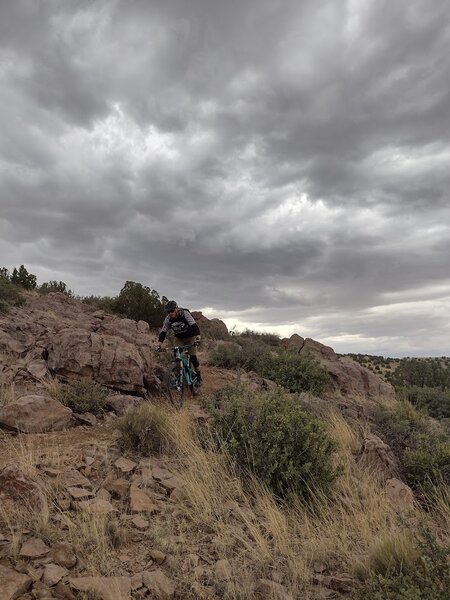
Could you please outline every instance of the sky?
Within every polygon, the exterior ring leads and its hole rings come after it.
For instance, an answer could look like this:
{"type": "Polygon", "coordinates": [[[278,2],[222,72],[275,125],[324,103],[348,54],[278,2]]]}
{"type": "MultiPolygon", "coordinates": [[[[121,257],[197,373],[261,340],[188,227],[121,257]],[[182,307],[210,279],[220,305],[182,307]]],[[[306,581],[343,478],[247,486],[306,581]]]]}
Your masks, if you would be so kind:
{"type": "Polygon", "coordinates": [[[78,295],[117,295],[127,280],[139,282],[193,310],[224,320],[228,327],[311,337],[340,351],[396,356],[450,356],[450,3],[446,0],[103,0],[0,0],[0,265],[11,269],[22,264],[42,282],[61,279],[78,295]]]}

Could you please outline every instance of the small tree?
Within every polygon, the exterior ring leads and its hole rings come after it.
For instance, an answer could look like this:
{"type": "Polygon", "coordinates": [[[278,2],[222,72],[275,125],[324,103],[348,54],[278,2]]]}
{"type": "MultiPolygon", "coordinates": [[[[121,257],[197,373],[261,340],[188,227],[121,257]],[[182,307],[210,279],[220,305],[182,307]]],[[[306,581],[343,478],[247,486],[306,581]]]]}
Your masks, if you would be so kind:
{"type": "Polygon", "coordinates": [[[9,270],[5,267],[1,267],[0,270],[0,277],[1,279],[10,280],[10,275],[9,270]]]}
{"type": "Polygon", "coordinates": [[[165,296],[160,297],[157,291],[152,290],[148,287],[136,282],[131,281],[127,281],[121,290],[118,297],[113,304],[113,310],[131,319],[148,321],[149,325],[156,327],[161,324],[165,316],[164,306],[167,301],[165,296]]]}
{"type": "Polygon", "coordinates": [[[45,294],[53,292],[58,292],[66,294],[70,296],[72,295],[72,290],[68,289],[66,283],[61,281],[57,282],[55,279],[50,281],[42,284],[39,288],[39,292],[45,294]]]}
{"type": "Polygon", "coordinates": [[[14,268],[11,277],[11,282],[22,287],[26,289],[35,289],[37,284],[37,280],[36,276],[28,272],[24,265],[22,265],[18,268],[20,269],[14,268]]]}

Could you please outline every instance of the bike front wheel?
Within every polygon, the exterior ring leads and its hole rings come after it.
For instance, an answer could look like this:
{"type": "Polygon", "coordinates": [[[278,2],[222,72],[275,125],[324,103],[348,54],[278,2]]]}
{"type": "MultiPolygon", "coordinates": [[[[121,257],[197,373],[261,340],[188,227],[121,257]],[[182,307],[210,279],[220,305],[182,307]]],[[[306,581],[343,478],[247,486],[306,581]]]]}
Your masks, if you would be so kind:
{"type": "Polygon", "coordinates": [[[185,384],[181,366],[178,362],[174,362],[169,367],[166,373],[166,386],[169,399],[173,406],[177,408],[181,408],[184,402],[185,388],[185,384]]]}

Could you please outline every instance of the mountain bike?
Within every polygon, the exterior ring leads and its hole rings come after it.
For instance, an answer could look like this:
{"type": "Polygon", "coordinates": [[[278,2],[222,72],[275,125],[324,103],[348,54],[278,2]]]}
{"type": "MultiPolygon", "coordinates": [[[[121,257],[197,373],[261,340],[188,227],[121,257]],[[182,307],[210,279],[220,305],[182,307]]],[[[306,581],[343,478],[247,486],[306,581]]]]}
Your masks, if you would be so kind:
{"type": "Polygon", "coordinates": [[[186,392],[189,388],[192,396],[197,396],[199,389],[199,385],[196,372],[192,365],[190,360],[189,349],[194,346],[199,346],[197,341],[190,344],[182,346],[176,346],[168,348],[162,348],[156,351],[163,352],[172,352],[173,356],[173,360],[167,369],[165,375],[165,383],[170,401],[175,408],[182,408],[184,401],[186,392]]]}

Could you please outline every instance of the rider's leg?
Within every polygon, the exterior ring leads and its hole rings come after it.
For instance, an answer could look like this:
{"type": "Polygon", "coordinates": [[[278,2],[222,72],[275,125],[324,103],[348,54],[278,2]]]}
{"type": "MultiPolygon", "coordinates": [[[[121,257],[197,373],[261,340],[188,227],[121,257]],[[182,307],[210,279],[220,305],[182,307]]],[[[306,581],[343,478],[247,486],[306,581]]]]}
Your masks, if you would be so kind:
{"type": "Polygon", "coordinates": [[[202,379],[201,374],[199,367],[199,361],[197,356],[195,355],[191,355],[191,362],[196,372],[197,377],[197,381],[200,383],[202,383],[202,379]]]}
{"type": "MultiPolygon", "coordinates": [[[[192,346],[189,350],[190,358],[191,363],[195,370],[197,377],[197,381],[202,384],[202,379],[199,366],[199,361],[197,355],[197,350],[196,346],[192,346]]],[[[181,338],[175,337],[175,341],[177,345],[188,345],[196,341],[197,337],[193,336],[188,338],[181,338]]]]}

